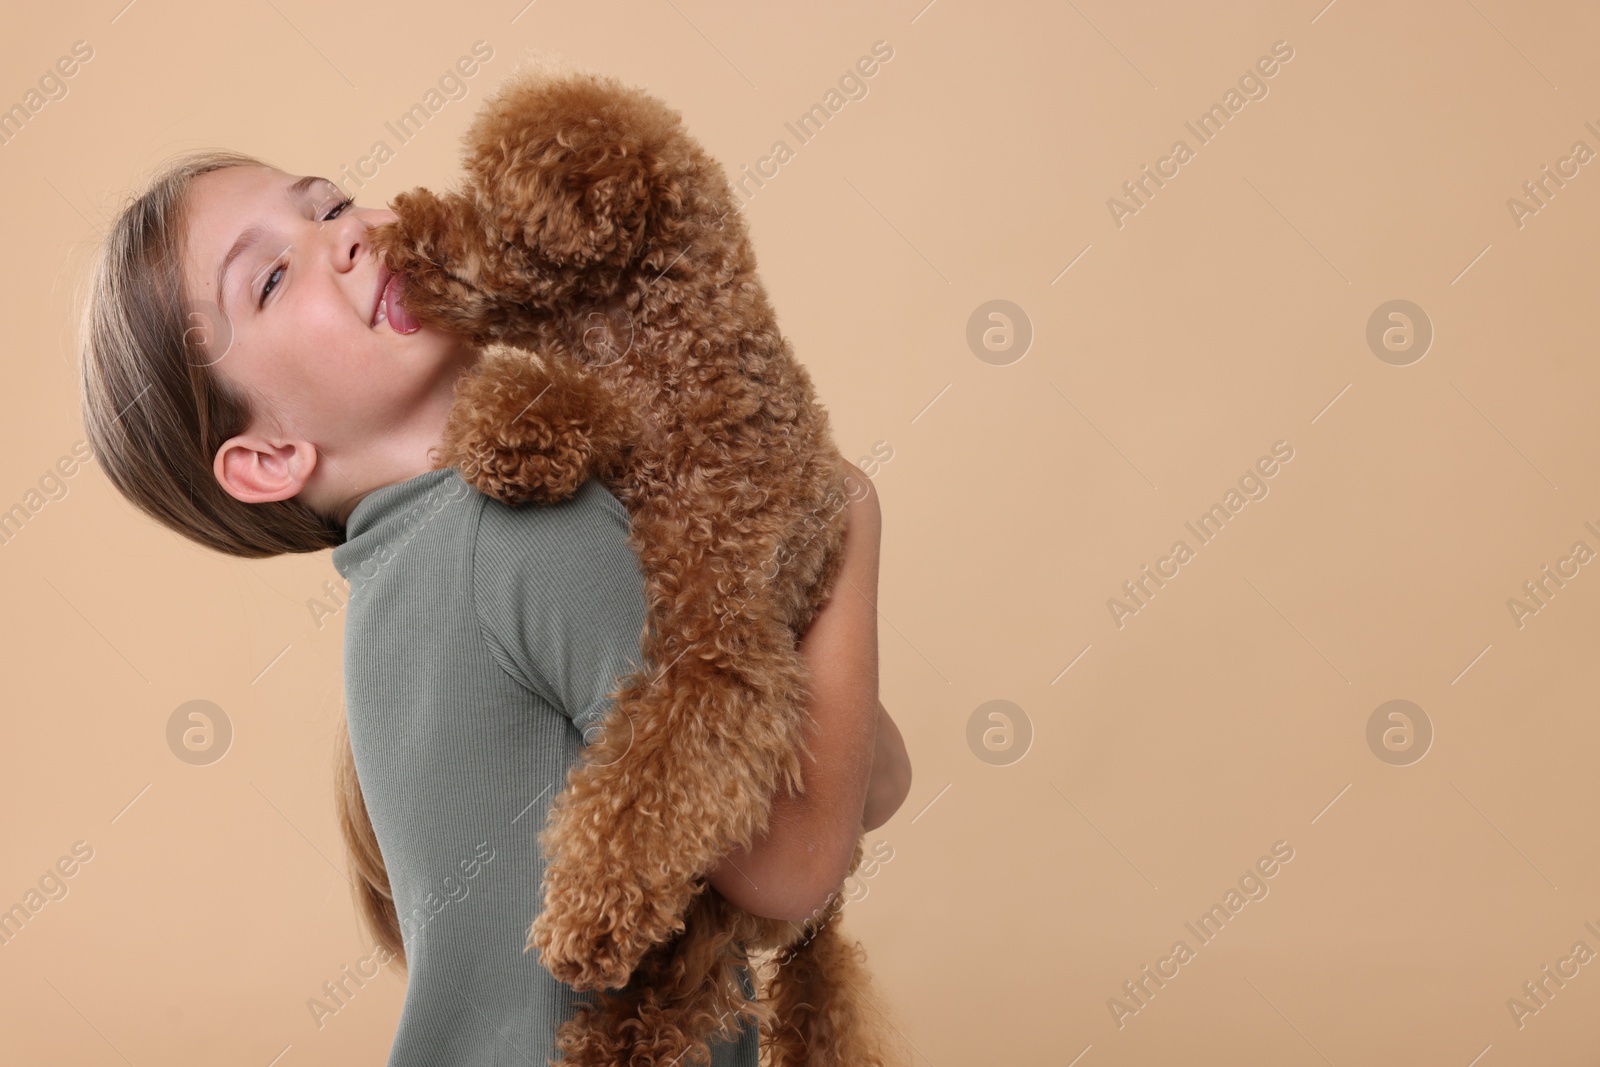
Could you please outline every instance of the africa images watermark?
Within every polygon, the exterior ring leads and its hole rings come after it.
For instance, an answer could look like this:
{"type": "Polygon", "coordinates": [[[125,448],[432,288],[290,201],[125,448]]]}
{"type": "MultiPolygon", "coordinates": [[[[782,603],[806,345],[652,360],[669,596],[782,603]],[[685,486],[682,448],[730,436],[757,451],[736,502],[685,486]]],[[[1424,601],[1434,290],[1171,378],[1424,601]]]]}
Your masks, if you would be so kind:
{"type": "MultiPolygon", "coordinates": [[[[1544,1009],[1565,984],[1579,975],[1583,966],[1595,959],[1597,953],[1582,939],[1574,943],[1568,955],[1557,959],[1554,969],[1548,964],[1543,965],[1537,978],[1523,982],[1522,996],[1507,997],[1506,1006],[1519,1031],[1525,1027],[1527,1018],[1534,1016],[1544,1009]]],[[[1600,939],[1600,929],[1591,921],[1585,921],[1584,926],[1592,934],[1600,939]]]]}
{"type": "Polygon", "coordinates": [[[1208,144],[1219,135],[1233,117],[1242,111],[1248,102],[1265,99],[1269,92],[1267,81],[1279,74],[1280,66],[1293,60],[1295,52],[1286,40],[1274,41],[1270,55],[1263,55],[1237,80],[1237,88],[1229,87],[1219,103],[1215,103],[1195,120],[1185,122],[1184,126],[1197,141],[1194,148],[1183,137],[1174,141],[1168,154],[1157,159],[1153,168],[1148,164],[1141,166],[1141,177],[1123,182],[1126,201],[1112,195],[1106,202],[1111,221],[1119,230],[1123,228],[1127,217],[1137,214],[1168,181],[1178,176],[1182,166],[1196,158],[1198,147],[1208,144]]]}
{"type": "Polygon", "coordinates": [[[72,843],[70,855],[61,855],[36,881],[36,888],[31,886],[19,901],[0,913],[0,947],[8,946],[21,932],[49,903],[64,900],[71,889],[67,880],[73,878],[96,855],[93,846],[83,839],[72,843]]]}
{"type": "MultiPolygon", "coordinates": [[[[1581,567],[1597,557],[1595,551],[1582,539],[1574,542],[1568,555],[1557,558],[1553,570],[1551,564],[1543,564],[1538,577],[1523,581],[1522,597],[1514,596],[1507,599],[1506,606],[1517,629],[1524,630],[1526,619],[1540,613],[1559,590],[1563,589],[1568,582],[1579,575],[1581,567]]],[[[1599,539],[1600,531],[1591,520],[1583,525],[1599,539]]]]}
{"type": "Polygon", "coordinates": [[[345,197],[350,198],[378,174],[381,168],[395,157],[397,147],[404,146],[417,136],[425,125],[450,102],[464,99],[469,93],[468,80],[480,72],[481,66],[494,58],[494,48],[481,39],[472,43],[469,54],[461,55],[451,68],[447,68],[421,98],[395,119],[384,123],[385,131],[394,138],[396,145],[392,146],[383,137],[375,140],[366,154],[357,159],[353,167],[349,164],[342,165],[334,183],[345,197]]]}
{"type": "Polygon", "coordinates": [[[774,957],[775,964],[781,967],[794,959],[800,950],[808,943],[849,904],[864,899],[871,890],[866,881],[875,877],[882,867],[893,860],[895,854],[892,846],[886,840],[878,840],[866,849],[855,872],[847,876],[841,888],[830,893],[824,903],[813,911],[807,919],[801,921],[805,931],[802,938],[778,951],[774,957]]]}
{"type": "MultiPolygon", "coordinates": [[[[1284,439],[1274,443],[1271,454],[1261,456],[1238,480],[1238,489],[1230,488],[1220,501],[1185,526],[1201,546],[1209,544],[1248,503],[1265,499],[1270,491],[1267,481],[1295,456],[1294,448],[1284,439]]],[[[1126,624],[1126,619],[1141,612],[1158,591],[1179,574],[1182,566],[1195,558],[1198,550],[1183,539],[1173,542],[1169,554],[1155,561],[1153,572],[1150,564],[1143,565],[1139,577],[1125,581],[1122,587],[1127,601],[1115,596],[1108,598],[1106,604],[1112,620],[1120,631],[1126,624]]]]}
{"type": "MultiPolygon", "coordinates": [[[[785,121],[784,126],[802,148],[816,138],[831,119],[839,114],[849,102],[864,100],[869,90],[866,80],[871,78],[894,57],[894,48],[881,38],[873,44],[871,54],[862,56],[837,79],[837,89],[830,88],[819,102],[813,104],[792,122],[785,121]]],[[[768,181],[777,177],[782,167],[796,157],[797,151],[781,138],[774,141],[767,154],[756,161],[754,168],[749,164],[741,165],[741,176],[731,181],[743,204],[748,204],[768,181]],[[751,181],[756,185],[754,191],[749,188],[751,181]]]]}
{"type": "Polygon", "coordinates": [[[94,48],[85,40],[77,40],[71,45],[70,54],[60,56],[37,80],[37,88],[30,87],[19,101],[0,113],[0,146],[8,146],[36,116],[50,103],[64,100],[70,91],[67,81],[80,72],[82,66],[94,58],[94,48]]]}
{"type": "Polygon", "coordinates": [[[67,496],[70,488],[65,480],[74,477],[84,465],[94,460],[94,455],[86,441],[80,439],[71,446],[70,455],[63,455],[57,459],[52,470],[48,468],[37,480],[37,489],[29,488],[19,502],[0,512],[0,548],[9,545],[27,524],[49,503],[62,500],[67,496]]]}
{"type": "Polygon", "coordinates": [[[325,627],[327,620],[336,616],[346,607],[349,601],[349,587],[340,587],[332,578],[323,580],[321,588],[322,593],[326,594],[326,600],[316,596],[308,597],[305,603],[306,608],[314,624],[319,631],[325,627]]]}
{"type": "MultiPolygon", "coordinates": [[[[495,849],[485,840],[476,846],[473,856],[459,861],[460,879],[453,873],[446,875],[442,882],[442,895],[430,891],[421,903],[397,917],[405,940],[414,942],[425,925],[451,904],[464,900],[470,893],[469,881],[477,877],[496,856],[495,849]]],[[[391,960],[394,954],[380,944],[355,963],[354,974],[348,964],[341,966],[341,977],[323,982],[322,990],[325,1000],[315,996],[307,998],[306,1005],[318,1029],[322,1029],[327,1019],[343,1010],[366,983],[377,976],[380,968],[391,960]]]]}
{"type": "MultiPolygon", "coordinates": [[[[355,598],[362,586],[375,578],[381,569],[396,558],[405,545],[411,541],[431,519],[451,503],[468,498],[472,492],[470,484],[456,476],[446,478],[427,494],[425,498],[406,512],[396,535],[379,545],[351,567],[350,584],[350,598],[355,598]]],[[[315,617],[318,610],[308,602],[315,617]]]]}
{"type": "Polygon", "coordinates": [[[1182,937],[1173,943],[1167,955],[1158,958],[1153,965],[1145,964],[1137,978],[1123,981],[1125,999],[1114,996],[1107,999],[1107,1007],[1119,1030],[1124,1028],[1128,1017],[1136,1015],[1147,1006],[1159,990],[1181,973],[1181,968],[1196,958],[1199,948],[1211,943],[1247,904],[1264,900],[1270,892],[1269,882],[1296,856],[1293,847],[1285,840],[1273,843],[1270,854],[1261,856],[1237,881],[1237,888],[1230,886],[1219,902],[1215,903],[1195,921],[1185,921],[1184,926],[1197,942],[1193,948],[1182,937]]]}
{"type": "MultiPolygon", "coordinates": [[[[1527,218],[1538,214],[1566,184],[1580,174],[1582,167],[1595,158],[1596,152],[1580,139],[1573,143],[1568,155],[1557,159],[1554,170],[1549,163],[1543,165],[1539,176],[1521,183],[1525,199],[1514,196],[1508,198],[1506,204],[1512,220],[1518,231],[1525,227],[1527,218]]],[[[1583,124],[1591,133],[1600,139],[1600,128],[1591,120],[1583,124]]]]}

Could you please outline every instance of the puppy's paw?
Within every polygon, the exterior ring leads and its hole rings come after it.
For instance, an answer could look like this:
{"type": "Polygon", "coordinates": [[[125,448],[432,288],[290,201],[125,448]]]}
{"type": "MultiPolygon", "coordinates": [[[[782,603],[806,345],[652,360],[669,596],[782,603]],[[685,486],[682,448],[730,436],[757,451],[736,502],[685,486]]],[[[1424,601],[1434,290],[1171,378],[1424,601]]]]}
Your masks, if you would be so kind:
{"type": "Polygon", "coordinates": [[[618,408],[600,384],[585,374],[564,366],[556,373],[526,352],[501,348],[486,352],[475,367],[458,381],[454,403],[438,448],[441,465],[454,466],[478,491],[510,505],[557,503],[570,497],[592,476],[610,477],[618,468],[627,437],[618,408]]]}

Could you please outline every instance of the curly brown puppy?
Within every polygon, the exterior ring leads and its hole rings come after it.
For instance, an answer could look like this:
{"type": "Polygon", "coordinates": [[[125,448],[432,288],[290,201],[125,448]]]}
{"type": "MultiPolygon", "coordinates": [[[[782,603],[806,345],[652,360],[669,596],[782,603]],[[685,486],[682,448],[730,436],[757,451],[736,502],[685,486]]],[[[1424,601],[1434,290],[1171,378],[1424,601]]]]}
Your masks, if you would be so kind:
{"type": "Polygon", "coordinates": [[[560,1031],[564,1065],[706,1063],[706,1038],[740,1014],[760,1021],[773,1065],[896,1063],[871,997],[863,951],[826,916],[805,925],[766,920],[738,910],[705,883],[720,857],[762,834],[777,789],[799,790],[808,675],[795,643],[827,597],[842,559],[845,472],[810,378],[779,331],[724,170],[685,132],[677,112],[612,78],[529,67],[507,81],[480,108],[464,140],[465,184],[443,196],[418,188],[395,199],[398,220],[374,232],[390,268],[405,274],[405,305],[420,319],[474,338],[486,355],[459,385],[440,455],[480,490],[512,504],[562,500],[593,473],[628,507],[649,620],[640,646],[650,668],[622,681],[602,739],[586,747],[539,840],[548,857],[543,908],[528,936],[555,977],[601,996],[560,1031]],[[783,951],[753,1008],[738,988],[738,944],[783,951]]]}

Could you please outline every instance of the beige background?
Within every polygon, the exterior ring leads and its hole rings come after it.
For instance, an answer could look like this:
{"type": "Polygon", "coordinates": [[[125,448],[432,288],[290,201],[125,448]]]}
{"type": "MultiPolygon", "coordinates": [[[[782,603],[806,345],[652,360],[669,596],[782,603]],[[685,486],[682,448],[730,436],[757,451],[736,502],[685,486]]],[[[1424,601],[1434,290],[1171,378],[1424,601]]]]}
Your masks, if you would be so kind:
{"type": "MultiPolygon", "coordinates": [[[[910,745],[916,782],[900,815],[871,836],[894,851],[847,911],[920,1064],[1592,1064],[1600,1054],[1600,963],[1589,962],[1519,1027],[1506,1002],[1600,929],[1595,639],[1600,618],[1600,565],[1588,564],[1519,629],[1506,602],[1581,541],[1600,551],[1594,307],[1600,164],[1588,164],[1519,228],[1506,202],[1600,127],[1599,14],[1582,3],[1310,3],[842,4],[763,10],[703,0],[583,5],[567,0],[370,5],[113,1],[29,7],[27,29],[0,37],[0,104],[10,106],[78,39],[95,55],[0,153],[9,240],[0,280],[10,338],[0,399],[0,508],[22,503],[82,436],[75,395],[74,288],[103,223],[157,162],[181,148],[233,146],[300,173],[339,174],[480,38],[495,58],[360,190],[366,204],[455,176],[455,143],[477,100],[531,47],[622,77],[666,99],[733,176],[785,139],[795,154],[745,206],[768,290],[853,459],[883,442],[882,694],[910,745]],[[1402,367],[1380,360],[1365,340],[1369,316],[1395,298],[1420,305],[1436,333],[1424,357],[1402,367]],[[1404,767],[1380,761],[1365,736],[1375,708],[1412,700],[1435,731],[1425,758],[1404,767]],[[1295,455],[1208,546],[1184,530],[1280,440],[1295,455]],[[1295,854],[1208,946],[1185,930],[1280,840],[1295,854]],[[1280,40],[1294,54],[1209,145],[1184,130],[1280,40]],[[785,130],[881,39],[895,53],[809,145],[785,130]],[[966,341],[969,318],[994,298],[1020,306],[1034,334],[1030,349],[981,360],[966,341]],[[1196,555],[1121,629],[1106,602],[1182,537],[1196,555]],[[1183,136],[1196,155],[1120,229],[1106,202],[1183,136]],[[966,740],[975,708],[996,699],[1014,702],[1012,758],[1032,727],[1023,758],[995,766],[966,740]],[[1195,956],[1120,1028],[1108,1000],[1184,938],[1195,956]]],[[[245,563],[206,553],[139,516],[89,464],[0,551],[6,681],[0,905],[10,906],[80,839],[95,855],[0,954],[0,1025],[7,1063],[382,1064],[404,993],[387,972],[318,1029],[306,1001],[366,953],[349,903],[331,797],[330,733],[341,711],[341,618],[318,627],[307,604],[338,579],[327,554],[245,563]],[[172,710],[194,698],[216,702],[236,729],[225,759],[199,768],[175,759],[164,736],[172,710]]]]}

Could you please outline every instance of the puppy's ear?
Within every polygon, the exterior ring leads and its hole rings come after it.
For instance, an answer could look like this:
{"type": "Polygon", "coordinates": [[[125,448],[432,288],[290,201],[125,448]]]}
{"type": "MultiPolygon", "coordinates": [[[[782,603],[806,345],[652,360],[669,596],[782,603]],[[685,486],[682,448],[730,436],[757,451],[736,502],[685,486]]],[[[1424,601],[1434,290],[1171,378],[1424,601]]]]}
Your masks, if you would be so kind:
{"type": "Polygon", "coordinates": [[[544,208],[538,219],[528,218],[527,238],[531,246],[554,264],[575,266],[602,265],[620,268],[627,266],[642,253],[650,217],[655,207],[649,165],[636,154],[627,154],[629,146],[590,146],[582,153],[554,165],[545,173],[544,208]]]}
{"type": "Polygon", "coordinates": [[[483,211],[509,240],[522,242],[536,257],[559,267],[628,266],[643,253],[652,227],[680,204],[679,178],[691,165],[697,152],[677,113],[650,95],[605,76],[530,68],[510,77],[481,108],[467,134],[465,164],[483,211]]]}

